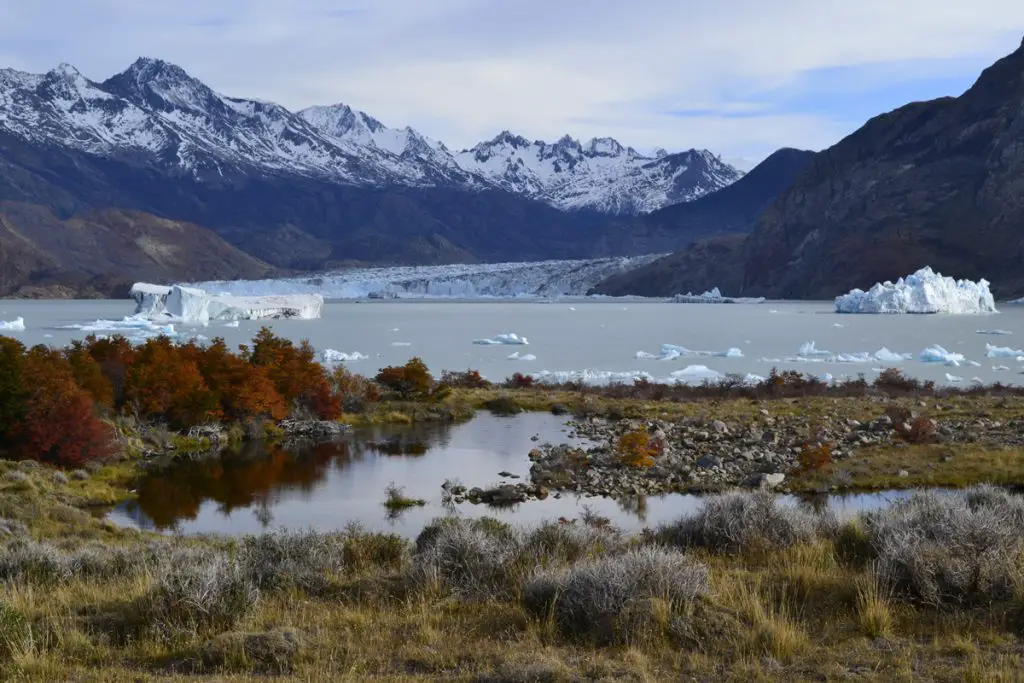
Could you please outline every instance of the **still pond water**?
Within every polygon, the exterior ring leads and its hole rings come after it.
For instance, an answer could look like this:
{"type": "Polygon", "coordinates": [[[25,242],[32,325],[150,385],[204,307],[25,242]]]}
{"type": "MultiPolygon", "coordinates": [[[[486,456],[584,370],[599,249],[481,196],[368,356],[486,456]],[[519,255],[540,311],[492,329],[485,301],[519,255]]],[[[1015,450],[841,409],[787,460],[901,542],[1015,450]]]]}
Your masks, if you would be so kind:
{"type": "MultiPolygon", "coordinates": [[[[137,482],[138,498],[115,509],[108,518],[119,524],[178,533],[247,534],[275,528],[338,530],[355,521],[372,530],[389,531],[413,537],[433,518],[452,513],[468,517],[490,516],[525,525],[561,518],[578,518],[586,507],[624,529],[635,531],[675,519],[700,507],[700,497],[678,494],[619,500],[570,496],[530,501],[509,510],[465,503],[452,508],[444,506],[441,486],[446,479],[456,479],[469,487],[516,481],[498,476],[501,471],[529,480],[529,451],[538,444],[530,438],[537,434],[541,443],[582,443],[569,437],[565,418],[546,414],[526,414],[511,418],[483,414],[464,424],[371,429],[354,432],[341,442],[316,445],[291,453],[251,444],[244,453],[198,462],[183,462],[137,482]],[[384,507],[385,489],[392,482],[404,488],[407,496],[426,500],[428,505],[392,517],[384,507]]],[[[824,501],[842,513],[878,507],[906,492],[830,496],[824,501]]],[[[809,504],[794,498],[785,497],[790,504],[809,504]]]]}

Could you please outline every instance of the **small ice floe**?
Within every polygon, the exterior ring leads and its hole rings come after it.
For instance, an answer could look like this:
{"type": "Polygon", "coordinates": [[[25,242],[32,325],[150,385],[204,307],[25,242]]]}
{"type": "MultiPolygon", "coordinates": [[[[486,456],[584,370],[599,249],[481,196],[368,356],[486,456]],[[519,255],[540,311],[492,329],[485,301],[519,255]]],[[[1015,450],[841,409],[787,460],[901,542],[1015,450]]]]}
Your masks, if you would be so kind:
{"type": "Polygon", "coordinates": [[[771,314],[775,314],[779,313],[779,311],[775,309],[769,309],[768,313],[769,312],[771,314]]]}
{"type": "Polygon", "coordinates": [[[409,342],[396,341],[391,343],[391,346],[396,347],[407,347],[411,346],[411,343],[409,342]]]}
{"type": "Polygon", "coordinates": [[[921,362],[932,363],[944,363],[950,366],[958,367],[965,359],[963,354],[951,352],[939,345],[934,345],[922,351],[919,358],[921,362]]]}
{"type": "Polygon", "coordinates": [[[1000,347],[990,344],[986,344],[986,356],[990,358],[1016,358],[1024,356],[1024,350],[1018,350],[1007,347],[1000,347]]]}
{"type": "Polygon", "coordinates": [[[530,361],[536,360],[536,356],[532,354],[524,354],[522,355],[518,352],[514,352],[508,356],[507,355],[507,360],[530,361]]]}
{"type": "Polygon", "coordinates": [[[578,310],[574,307],[569,307],[569,310],[571,311],[575,311],[578,310]]]}
{"type": "Polygon", "coordinates": [[[669,344],[663,344],[661,347],[660,356],[642,351],[636,352],[635,357],[641,359],[673,360],[684,357],[710,357],[733,358],[742,358],[744,355],[741,349],[733,347],[722,351],[707,351],[693,350],[680,346],[669,344]]]}
{"type": "Polygon", "coordinates": [[[0,331],[26,331],[25,322],[22,316],[10,321],[0,321],[0,331]]]}
{"type": "Polygon", "coordinates": [[[235,321],[231,321],[224,324],[223,327],[228,328],[237,328],[241,325],[240,324],[238,320],[233,320],[235,321]]]}
{"type": "Polygon", "coordinates": [[[43,337],[49,339],[54,337],[54,335],[50,334],[44,334],[43,337]]]}
{"type": "Polygon", "coordinates": [[[363,360],[367,359],[370,357],[360,352],[345,353],[332,349],[324,349],[321,354],[322,361],[326,364],[333,364],[363,360]]]}
{"type": "Polygon", "coordinates": [[[982,330],[977,330],[977,334],[983,335],[1004,336],[1008,336],[1012,334],[1012,332],[1007,330],[1000,329],[988,330],[980,329],[982,330]]]}
{"type": "Polygon", "coordinates": [[[803,344],[800,348],[798,355],[802,357],[825,357],[833,355],[832,352],[824,350],[817,349],[815,341],[810,341],[803,344]]]}
{"type": "Polygon", "coordinates": [[[834,323],[833,326],[835,328],[844,328],[845,326],[845,325],[838,323],[834,323]]]}
{"type": "Polygon", "coordinates": [[[479,345],[528,345],[529,343],[526,337],[521,337],[514,333],[503,333],[490,338],[475,339],[472,344],[479,345]]]}
{"type": "Polygon", "coordinates": [[[963,377],[956,376],[949,373],[945,373],[945,378],[947,382],[954,383],[959,383],[963,381],[963,377]]]}
{"type": "Polygon", "coordinates": [[[975,361],[967,361],[967,364],[971,367],[976,367],[974,368],[982,367],[982,363],[975,361]]]}
{"type": "Polygon", "coordinates": [[[392,329],[392,332],[397,332],[399,331],[399,327],[398,329],[397,327],[392,329]]]}
{"type": "Polygon", "coordinates": [[[1000,365],[995,365],[997,366],[992,366],[992,370],[995,372],[1005,372],[1010,370],[1010,366],[1000,365]]]}

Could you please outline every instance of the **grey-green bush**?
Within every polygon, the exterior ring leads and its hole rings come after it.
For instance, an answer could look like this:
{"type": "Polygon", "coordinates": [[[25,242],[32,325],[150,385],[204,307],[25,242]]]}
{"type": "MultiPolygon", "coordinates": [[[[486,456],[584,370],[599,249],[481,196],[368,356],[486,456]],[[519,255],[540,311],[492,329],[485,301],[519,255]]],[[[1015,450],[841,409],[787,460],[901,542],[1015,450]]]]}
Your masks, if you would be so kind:
{"type": "Polygon", "coordinates": [[[540,570],[526,584],[523,591],[523,605],[536,617],[553,619],[560,633],[566,636],[592,640],[600,644],[631,642],[658,626],[657,603],[661,605],[668,620],[685,618],[687,608],[708,591],[709,571],[706,565],[695,561],[675,550],[653,547],[644,547],[630,550],[623,554],[584,560],[562,570],[540,570]]]}

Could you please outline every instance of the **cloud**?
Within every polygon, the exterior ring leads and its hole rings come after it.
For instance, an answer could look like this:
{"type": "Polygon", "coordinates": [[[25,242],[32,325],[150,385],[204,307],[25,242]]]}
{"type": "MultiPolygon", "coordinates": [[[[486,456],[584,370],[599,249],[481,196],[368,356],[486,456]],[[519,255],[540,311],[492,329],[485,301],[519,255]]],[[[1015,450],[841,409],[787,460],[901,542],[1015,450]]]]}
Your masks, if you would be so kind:
{"type": "Polygon", "coordinates": [[[732,156],[759,156],[783,145],[818,148],[831,144],[875,114],[911,100],[959,93],[992,61],[1018,47],[1024,27],[1024,4],[1016,0],[862,0],[852,3],[799,0],[724,0],[702,3],[673,0],[516,0],[291,0],[184,0],[157,4],[146,0],[0,0],[0,64],[41,72],[65,60],[97,80],[121,70],[140,54],[175,62],[222,93],[277,101],[290,108],[343,101],[394,126],[410,125],[454,147],[467,147],[506,128],[529,137],[553,139],[567,132],[582,138],[608,134],[636,147],[677,149],[699,146],[732,156]]]}

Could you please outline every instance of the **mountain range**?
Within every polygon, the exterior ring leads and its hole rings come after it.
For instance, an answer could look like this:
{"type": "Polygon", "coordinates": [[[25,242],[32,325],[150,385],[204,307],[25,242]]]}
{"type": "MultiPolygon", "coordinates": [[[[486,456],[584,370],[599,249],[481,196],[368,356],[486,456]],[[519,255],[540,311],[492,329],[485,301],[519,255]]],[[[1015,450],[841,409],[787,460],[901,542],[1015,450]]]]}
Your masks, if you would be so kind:
{"type": "MultiPolygon", "coordinates": [[[[356,263],[386,265],[575,258],[640,253],[610,227],[642,213],[704,196],[743,178],[743,174],[706,150],[644,155],[607,137],[583,143],[568,136],[550,144],[505,132],[468,150],[456,152],[410,128],[392,129],[365,113],[340,104],[292,112],[271,102],[222,96],[172,63],[142,58],[120,73],[99,83],[66,63],[42,75],[0,69],[0,249],[0,261],[17,265],[0,278],[0,295],[19,294],[24,286],[104,283],[150,271],[150,279],[187,277],[184,272],[152,254],[186,253],[201,243],[219,255],[218,271],[206,277],[249,277],[254,272],[326,269],[356,263]],[[122,250],[118,267],[110,271],[107,242],[125,226],[126,215],[149,245],[132,258],[122,250]],[[603,237],[610,233],[618,240],[614,252],[603,237]]],[[[668,239],[671,249],[686,244],[668,239]]],[[[126,242],[143,238],[125,233],[126,242]]]]}
{"type": "MultiPolygon", "coordinates": [[[[986,277],[998,297],[1024,296],[1024,94],[1024,42],[1020,48],[983,71],[974,84],[960,96],[912,103],[876,117],[835,145],[810,157],[805,167],[748,227],[749,236],[700,240],[677,253],[597,285],[597,293],[669,295],[690,290],[697,292],[718,286],[729,295],[824,299],[908,274],[927,264],[946,275],[977,280],[986,277]]],[[[740,182],[715,194],[735,192],[740,182]]],[[[670,209],[686,211],[698,202],[670,209]]]]}

